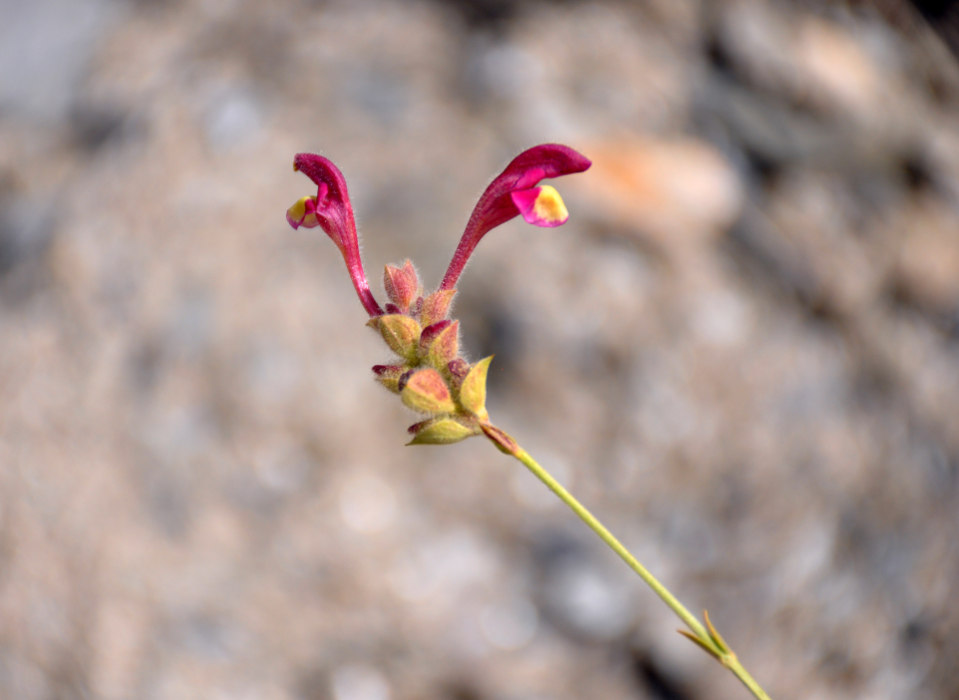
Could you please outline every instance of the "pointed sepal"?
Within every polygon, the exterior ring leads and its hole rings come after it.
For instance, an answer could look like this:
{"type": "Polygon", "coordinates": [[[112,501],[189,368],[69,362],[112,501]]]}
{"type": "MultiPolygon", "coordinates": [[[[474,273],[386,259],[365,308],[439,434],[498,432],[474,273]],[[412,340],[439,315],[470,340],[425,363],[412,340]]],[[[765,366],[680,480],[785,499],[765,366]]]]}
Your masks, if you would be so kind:
{"type": "Polygon", "coordinates": [[[486,385],[489,366],[494,357],[490,356],[477,362],[472,366],[460,385],[459,402],[464,409],[485,421],[489,417],[485,406],[486,396],[486,385]]]}

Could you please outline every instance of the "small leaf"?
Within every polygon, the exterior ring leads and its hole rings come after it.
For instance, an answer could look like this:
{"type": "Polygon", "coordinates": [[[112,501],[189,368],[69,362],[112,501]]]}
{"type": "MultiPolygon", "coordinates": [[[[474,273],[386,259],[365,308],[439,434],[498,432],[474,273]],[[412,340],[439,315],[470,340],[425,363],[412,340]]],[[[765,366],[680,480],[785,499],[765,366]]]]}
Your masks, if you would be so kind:
{"type": "Polygon", "coordinates": [[[703,614],[704,620],[710,637],[719,649],[723,652],[728,654],[732,652],[729,646],[713,625],[709,617],[708,611],[704,609],[703,614]]]}
{"type": "Polygon", "coordinates": [[[429,414],[452,413],[456,407],[451,397],[449,389],[441,374],[434,368],[425,368],[415,372],[409,377],[401,391],[401,398],[404,404],[416,411],[429,414]]]}
{"type": "Polygon", "coordinates": [[[489,366],[493,357],[489,356],[475,363],[464,378],[460,387],[459,402],[464,409],[484,420],[489,416],[485,406],[487,377],[489,366]]]}
{"type": "Polygon", "coordinates": [[[711,648],[697,636],[690,632],[685,630],[677,630],[677,632],[693,642],[715,659],[719,660],[720,657],[715,650],[711,648]]]}

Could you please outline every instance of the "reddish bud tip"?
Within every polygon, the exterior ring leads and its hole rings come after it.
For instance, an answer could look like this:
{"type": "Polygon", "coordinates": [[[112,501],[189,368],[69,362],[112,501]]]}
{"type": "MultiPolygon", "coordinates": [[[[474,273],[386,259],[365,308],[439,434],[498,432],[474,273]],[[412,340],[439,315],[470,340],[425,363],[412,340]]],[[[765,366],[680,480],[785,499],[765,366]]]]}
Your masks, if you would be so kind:
{"type": "Polygon", "coordinates": [[[402,268],[386,265],[384,273],[384,286],[388,297],[403,314],[408,311],[411,305],[420,294],[420,286],[418,276],[410,260],[406,260],[402,268]]]}

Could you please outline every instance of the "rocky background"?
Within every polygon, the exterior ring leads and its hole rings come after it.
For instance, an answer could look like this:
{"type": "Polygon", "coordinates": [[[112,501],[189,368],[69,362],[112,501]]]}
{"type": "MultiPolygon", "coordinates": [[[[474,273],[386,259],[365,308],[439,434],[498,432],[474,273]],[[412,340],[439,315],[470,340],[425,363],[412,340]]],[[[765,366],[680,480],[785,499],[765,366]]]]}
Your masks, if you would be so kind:
{"type": "Polygon", "coordinates": [[[959,222],[959,67],[944,45],[912,14],[822,3],[685,0],[565,2],[328,0],[3,0],[0,4],[0,698],[166,699],[503,700],[748,697],[733,677],[678,635],[672,614],[528,473],[479,438],[451,447],[405,448],[405,427],[416,418],[372,381],[369,367],[389,357],[369,328],[335,248],[319,230],[290,231],[285,208],[311,188],[290,166],[293,153],[310,149],[331,157],[347,175],[376,294],[383,264],[411,257],[429,284],[438,282],[477,195],[515,153],[540,141],[567,142],[595,160],[591,171],[556,182],[573,214],[567,226],[549,231],[514,221],[485,238],[462,280],[456,310],[471,357],[497,354],[491,370],[491,414],[595,511],[694,610],[704,609],[774,698],[959,698],[959,222]]]}

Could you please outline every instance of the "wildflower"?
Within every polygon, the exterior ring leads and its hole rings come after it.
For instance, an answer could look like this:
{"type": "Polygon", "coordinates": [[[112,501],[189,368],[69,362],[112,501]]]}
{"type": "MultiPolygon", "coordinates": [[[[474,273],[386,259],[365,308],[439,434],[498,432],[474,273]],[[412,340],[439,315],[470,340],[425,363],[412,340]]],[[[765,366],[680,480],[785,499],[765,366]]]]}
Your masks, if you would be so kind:
{"type": "Polygon", "coordinates": [[[471,216],[439,289],[453,289],[468,259],[483,236],[492,229],[521,214],[528,223],[549,227],[561,225],[568,217],[565,206],[556,190],[552,186],[536,187],[541,180],[584,171],[592,165],[589,160],[571,148],[556,144],[544,144],[527,150],[516,157],[490,184],[481,196],[471,216]]]}
{"type": "Polygon", "coordinates": [[[338,247],[344,259],[354,286],[362,304],[372,317],[383,313],[370,291],[360,256],[355,221],[344,178],[341,173],[331,161],[319,155],[302,153],[294,157],[294,170],[303,172],[318,186],[317,195],[302,198],[287,210],[287,221],[295,230],[301,226],[309,228],[320,226],[338,247]]]}
{"type": "Polygon", "coordinates": [[[491,229],[520,214],[530,224],[551,227],[563,224],[569,215],[557,191],[549,185],[538,185],[542,179],[580,172],[590,167],[590,161],[569,147],[547,143],[522,152],[487,187],[473,211],[438,290],[425,294],[413,265],[408,259],[401,267],[386,265],[383,282],[388,300],[383,311],[371,293],[360,259],[355,221],[342,174],[328,159],[312,154],[297,154],[293,169],[303,171],[317,186],[317,195],[300,198],[286,213],[291,227],[322,227],[340,250],[361,302],[370,316],[369,323],[399,359],[372,368],[377,382],[398,395],[405,405],[426,417],[409,428],[412,444],[449,444],[483,433],[499,450],[517,459],[566,504],[661,598],[689,629],[679,631],[730,669],[759,700],[770,698],[746,670],[704,613],[705,625],[695,618],[622,544],[612,533],[506,432],[491,423],[486,406],[486,381],[491,356],[470,364],[459,353],[459,321],[447,318],[459,277],[475,247],[491,229]]]}
{"type": "Polygon", "coordinates": [[[489,424],[485,405],[486,379],[491,356],[470,365],[459,353],[459,321],[447,318],[460,274],[480,240],[492,229],[519,215],[535,226],[553,227],[564,224],[569,214],[558,192],[550,185],[539,185],[541,180],[584,171],[592,163],[570,147],[545,143],[522,152],[490,183],[476,204],[438,290],[425,294],[415,269],[409,259],[401,266],[386,265],[383,282],[388,300],[384,310],[373,297],[362,265],[354,216],[343,175],[330,160],[316,154],[298,154],[294,159],[294,170],[303,171],[317,186],[317,195],[303,197],[287,210],[287,220],[294,229],[321,227],[339,248],[360,301],[371,318],[368,323],[399,358],[391,364],[373,366],[376,380],[398,395],[407,406],[429,417],[411,426],[412,444],[445,444],[483,433],[499,445],[503,439],[498,430],[489,424]]]}

